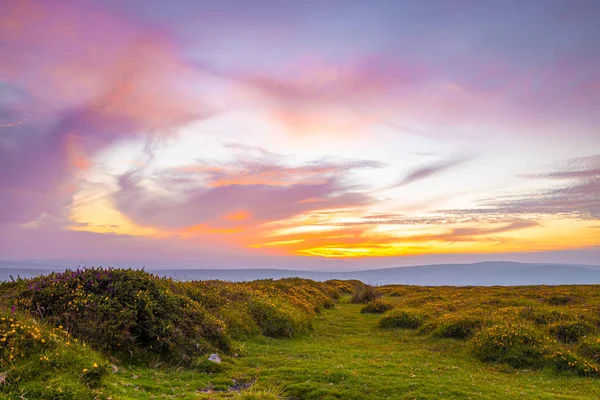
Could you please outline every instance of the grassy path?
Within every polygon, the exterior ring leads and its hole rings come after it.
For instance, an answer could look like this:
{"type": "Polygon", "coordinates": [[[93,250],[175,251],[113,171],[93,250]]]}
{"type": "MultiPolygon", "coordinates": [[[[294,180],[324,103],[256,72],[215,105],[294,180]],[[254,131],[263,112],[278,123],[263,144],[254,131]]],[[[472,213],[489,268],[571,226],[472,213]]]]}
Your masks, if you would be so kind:
{"type": "Polygon", "coordinates": [[[516,371],[506,367],[481,363],[471,356],[466,343],[449,339],[434,339],[405,330],[381,331],[376,327],[379,316],[359,314],[360,306],[340,303],[335,310],[326,311],[315,319],[312,334],[289,340],[281,340],[264,338],[254,339],[244,344],[241,357],[225,361],[228,367],[224,372],[211,375],[188,372],[177,373],[153,370],[129,370],[114,375],[115,399],[128,398],[148,398],[149,391],[158,398],[199,398],[212,399],[231,398],[233,394],[221,393],[206,394],[199,391],[211,382],[216,388],[229,384],[234,379],[257,377],[261,381],[273,380],[283,385],[290,396],[300,399],[577,399],[600,399],[600,381],[596,379],[559,375],[549,371],[516,371]]]}

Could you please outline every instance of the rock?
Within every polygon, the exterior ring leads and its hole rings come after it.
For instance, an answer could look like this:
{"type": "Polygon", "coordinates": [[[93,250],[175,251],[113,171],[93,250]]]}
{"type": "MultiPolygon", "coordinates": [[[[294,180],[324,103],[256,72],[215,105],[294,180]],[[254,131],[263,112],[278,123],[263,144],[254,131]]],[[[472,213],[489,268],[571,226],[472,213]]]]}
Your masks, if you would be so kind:
{"type": "Polygon", "coordinates": [[[222,361],[221,357],[218,354],[214,353],[213,354],[212,353],[208,359],[208,360],[217,363],[221,363],[222,361]]]}

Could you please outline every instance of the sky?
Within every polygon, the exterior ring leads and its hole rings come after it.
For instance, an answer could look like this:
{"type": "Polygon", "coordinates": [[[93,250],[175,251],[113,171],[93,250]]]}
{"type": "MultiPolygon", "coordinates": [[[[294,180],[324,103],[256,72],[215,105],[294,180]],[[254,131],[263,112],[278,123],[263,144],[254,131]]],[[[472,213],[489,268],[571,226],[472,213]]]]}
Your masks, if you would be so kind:
{"type": "Polygon", "coordinates": [[[249,0],[99,1],[18,0],[0,2],[0,260],[42,260],[181,268],[292,268],[329,270],[491,260],[600,264],[600,2],[581,0],[482,1],[460,0],[410,1],[288,1],[249,0]]]}

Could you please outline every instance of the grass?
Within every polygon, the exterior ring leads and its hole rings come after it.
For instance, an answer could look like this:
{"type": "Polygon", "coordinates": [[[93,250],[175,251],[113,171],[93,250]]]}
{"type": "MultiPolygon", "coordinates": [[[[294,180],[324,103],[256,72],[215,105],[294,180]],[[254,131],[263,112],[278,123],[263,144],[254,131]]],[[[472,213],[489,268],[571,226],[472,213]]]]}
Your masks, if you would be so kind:
{"type": "Polygon", "coordinates": [[[244,342],[241,349],[243,356],[225,359],[226,371],[211,375],[182,370],[139,368],[124,369],[109,377],[106,392],[115,399],[145,399],[153,395],[159,398],[198,399],[236,399],[236,392],[217,393],[202,393],[202,389],[218,386],[224,389],[233,385],[233,378],[237,381],[278,382],[288,398],[307,399],[438,399],[442,398],[463,399],[595,399],[600,398],[598,379],[561,374],[551,369],[536,370],[514,369],[503,364],[489,364],[478,361],[462,341],[425,336],[414,330],[380,330],[377,326],[380,316],[360,313],[360,305],[342,303],[334,310],[327,310],[313,321],[314,330],[309,334],[291,339],[255,338],[244,342]]]}

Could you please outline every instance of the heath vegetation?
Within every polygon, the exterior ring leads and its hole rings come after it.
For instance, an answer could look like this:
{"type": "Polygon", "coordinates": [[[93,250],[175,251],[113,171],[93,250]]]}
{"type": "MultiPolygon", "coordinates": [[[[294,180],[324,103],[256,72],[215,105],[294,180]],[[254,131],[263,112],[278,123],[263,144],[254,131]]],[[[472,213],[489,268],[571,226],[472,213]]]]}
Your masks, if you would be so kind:
{"type": "Polygon", "coordinates": [[[522,398],[570,394],[574,398],[598,398],[600,390],[600,338],[600,291],[597,286],[521,287],[424,287],[397,285],[375,287],[356,281],[317,282],[298,278],[237,283],[217,281],[178,282],[137,270],[90,268],[0,284],[0,399],[141,399],[153,396],[170,398],[303,399],[436,398],[514,398],[506,388],[517,387],[522,398]],[[211,353],[219,353],[222,363],[207,360],[211,353]]]}

